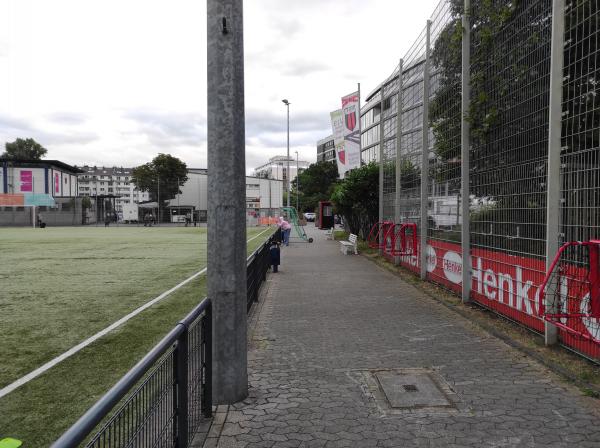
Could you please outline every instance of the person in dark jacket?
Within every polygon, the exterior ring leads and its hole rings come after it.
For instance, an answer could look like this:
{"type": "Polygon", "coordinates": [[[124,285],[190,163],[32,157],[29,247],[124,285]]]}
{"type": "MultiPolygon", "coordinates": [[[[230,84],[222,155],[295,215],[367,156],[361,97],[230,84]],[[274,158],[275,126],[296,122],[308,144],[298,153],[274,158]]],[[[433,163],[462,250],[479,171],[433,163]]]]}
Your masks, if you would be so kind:
{"type": "Polygon", "coordinates": [[[277,274],[278,270],[278,266],[280,265],[280,251],[279,242],[275,240],[271,243],[271,245],[269,250],[270,254],[270,263],[272,267],[272,272],[277,274]]]}

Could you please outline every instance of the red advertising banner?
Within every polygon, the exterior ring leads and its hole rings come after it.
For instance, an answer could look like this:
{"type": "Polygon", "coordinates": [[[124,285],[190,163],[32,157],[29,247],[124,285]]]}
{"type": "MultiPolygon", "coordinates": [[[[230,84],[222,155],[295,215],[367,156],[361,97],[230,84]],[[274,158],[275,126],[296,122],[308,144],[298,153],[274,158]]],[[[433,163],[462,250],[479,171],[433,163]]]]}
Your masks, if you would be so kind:
{"type": "Polygon", "coordinates": [[[24,204],[24,195],[22,194],[0,194],[0,206],[23,206],[24,204]]]}
{"type": "Polygon", "coordinates": [[[55,194],[58,194],[60,191],[60,177],[58,173],[56,173],[54,174],[55,194]]]}
{"type": "MultiPolygon", "coordinates": [[[[544,320],[539,316],[538,307],[540,288],[545,276],[545,259],[510,255],[502,252],[478,248],[471,248],[472,265],[471,299],[540,333],[544,331],[544,320]]],[[[462,288],[462,257],[460,244],[429,239],[427,249],[427,279],[441,285],[456,293],[460,293],[462,288]]],[[[574,318],[565,323],[580,332],[591,336],[591,341],[565,331],[560,331],[561,342],[589,356],[600,360],[600,319],[588,318],[574,318]]],[[[419,246],[413,255],[401,257],[401,265],[419,274],[419,246]]],[[[564,283],[562,286],[564,295],[578,286],[564,283]]]]}
{"type": "Polygon", "coordinates": [[[20,191],[23,192],[33,192],[33,178],[32,171],[20,171],[20,191]]]}

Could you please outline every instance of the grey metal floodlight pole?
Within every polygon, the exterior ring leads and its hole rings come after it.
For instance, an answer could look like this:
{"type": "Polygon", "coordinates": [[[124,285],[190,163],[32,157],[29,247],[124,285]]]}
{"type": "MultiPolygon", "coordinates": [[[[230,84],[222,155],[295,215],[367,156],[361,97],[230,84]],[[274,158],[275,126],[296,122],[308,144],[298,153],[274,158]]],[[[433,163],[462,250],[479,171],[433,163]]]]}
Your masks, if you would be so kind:
{"type": "Polygon", "coordinates": [[[286,98],[281,101],[286,105],[287,109],[287,172],[286,177],[287,199],[287,207],[291,206],[290,205],[290,156],[289,133],[289,105],[291,104],[286,98]]]}
{"type": "Polygon", "coordinates": [[[245,126],[244,101],[243,12],[243,0],[207,0],[207,75],[208,137],[208,266],[208,295],[213,302],[213,362],[213,380],[214,402],[218,404],[231,404],[245,399],[248,394],[247,353],[246,244],[245,193],[245,126]]]}
{"type": "Polygon", "coordinates": [[[298,151],[295,151],[296,155],[296,163],[297,173],[296,179],[297,183],[296,188],[296,205],[297,213],[299,213],[299,166],[298,151]]]}

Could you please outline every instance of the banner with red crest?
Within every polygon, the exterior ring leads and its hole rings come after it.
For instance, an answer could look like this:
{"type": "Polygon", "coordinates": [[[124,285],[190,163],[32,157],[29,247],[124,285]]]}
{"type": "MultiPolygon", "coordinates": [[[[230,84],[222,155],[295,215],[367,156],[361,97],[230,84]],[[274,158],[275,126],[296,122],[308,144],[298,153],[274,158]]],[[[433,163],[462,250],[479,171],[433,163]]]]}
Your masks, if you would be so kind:
{"type": "Polygon", "coordinates": [[[344,145],[346,161],[346,170],[350,170],[355,168],[360,167],[361,139],[359,99],[359,92],[357,91],[342,98],[343,126],[344,145]]]}
{"type": "Polygon", "coordinates": [[[344,178],[345,173],[348,169],[345,147],[344,134],[344,120],[343,111],[340,109],[330,113],[332,126],[332,134],[333,132],[335,150],[338,172],[340,179],[344,178]]]}

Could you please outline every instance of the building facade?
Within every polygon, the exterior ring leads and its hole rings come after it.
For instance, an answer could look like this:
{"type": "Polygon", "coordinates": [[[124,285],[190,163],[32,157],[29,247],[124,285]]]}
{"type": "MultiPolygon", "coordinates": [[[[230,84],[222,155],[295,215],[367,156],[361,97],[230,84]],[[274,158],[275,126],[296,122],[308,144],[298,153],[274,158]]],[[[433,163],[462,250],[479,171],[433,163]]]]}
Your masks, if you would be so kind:
{"type": "Polygon", "coordinates": [[[79,175],[77,196],[102,197],[114,197],[115,210],[118,212],[123,212],[123,206],[129,204],[136,204],[150,200],[148,192],[139,191],[131,181],[132,168],[114,167],[110,168],[93,166],[83,166],[79,175]]]}
{"type": "MultiPolygon", "coordinates": [[[[205,222],[207,217],[208,199],[207,188],[208,190],[207,169],[191,169],[187,172],[188,179],[184,185],[180,187],[181,193],[169,201],[168,209],[169,221],[174,222],[183,222],[188,214],[192,215],[195,221],[205,222]]],[[[280,209],[283,205],[283,181],[274,179],[246,176],[246,206],[248,219],[278,215],[280,209]]]]}
{"type": "Polygon", "coordinates": [[[333,135],[327,137],[318,141],[317,144],[317,162],[335,162],[336,160],[334,140],[333,135]]]}
{"type": "Polygon", "coordinates": [[[83,217],[83,209],[81,201],[77,196],[79,169],[56,160],[18,160],[0,159],[0,226],[30,226],[47,225],[51,226],[74,225],[80,225],[84,222],[83,217]]]}
{"type": "Polygon", "coordinates": [[[42,194],[49,195],[53,198],[71,198],[77,196],[78,184],[78,176],[81,171],[77,168],[56,160],[33,160],[17,161],[6,159],[0,159],[0,194],[42,194]]]}
{"type": "Polygon", "coordinates": [[[304,161],[298,161],[290,156],[288,160],[287,156],[274,156],[267,163],[254,169],[254,176],[256,177],[280,180],[284,182],[284,189],[287,185],[288,177],[287,169],[289,159],[289,177],[290,182],[295,179],[299,171],[301,172],[309,167],[311,163],[304,161]]]}

